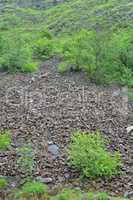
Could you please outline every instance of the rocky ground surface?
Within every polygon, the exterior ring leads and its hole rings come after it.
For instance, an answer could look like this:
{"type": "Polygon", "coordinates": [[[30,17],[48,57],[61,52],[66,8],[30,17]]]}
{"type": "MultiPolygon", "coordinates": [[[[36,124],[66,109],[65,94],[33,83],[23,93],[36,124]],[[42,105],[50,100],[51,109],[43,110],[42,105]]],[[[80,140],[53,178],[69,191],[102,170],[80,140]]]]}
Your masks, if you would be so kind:
{"type": "MultiPolygon", "coordinates": [[[[36,158],[36,169],[33,177],[49,184],[50,187],[59,187],[63,185],[67,185],[89,189],[90,188],[94,188],[98,190],[106,190],[116,195],[123,195],[128,196],[132,195],[133,187],[133,133],[127,133],[126,129],[129,125],[133,125],[133,116],[131,111],[129,116],[128,108],[127,89],[116,86],[109,87],[97,86],[89,82],[83,73],[76,73],[70,72],[64,75],[60,75],[56,69],[58,59],[54,59],[43,64],[40,70],[32,74],[23,74],[11,75],[5,73],[1,73],[0,78],[0,131],[7,129],[11,131],[13,141],[11,151],[0,152],[0,175],[9,177],[11,181],[11,186],[15,187],[19,179],[18,177],[24,178],[26,174],[16,166],[17,160],[16,148],[29,143],[32,145],[36,158]],[[65,155],[65,150],[69,143],[71,134],[75,130],[92,131],[99,130],[104,136],[108,138],[110,142],[109,147],[110,151],[118,150],[122,155],[123,162],[122,173],[111,179],[102,179],[94,180],[88,179],[83,181],[79,181],[79,172],[67,165],[67,159],[65,155]]],[[[133,103],[130,103],[129,108],[131,109],[133,103]]]]}

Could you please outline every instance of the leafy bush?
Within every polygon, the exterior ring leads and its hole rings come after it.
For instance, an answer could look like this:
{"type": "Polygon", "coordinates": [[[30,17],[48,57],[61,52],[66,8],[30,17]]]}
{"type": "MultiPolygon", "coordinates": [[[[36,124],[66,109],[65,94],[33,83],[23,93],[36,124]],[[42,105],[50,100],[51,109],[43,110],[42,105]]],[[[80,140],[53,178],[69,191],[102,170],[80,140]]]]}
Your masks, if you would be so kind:
{"type": "Polygon", "coordinates": [[[2,178],[0,178],[0,190],[5,188],[6,187],[8,183],[6,179],[2,178]]]}
{"type": "Polygon", "coordinates": [[[60,53],[64,56],[63,61],[59,65],[59,72],[63,73],[72,67],[73,69],[78,70],[83,70],[87,72],[90,79],[96,82],[103,83],[109,83],[116,82],[124,84],[131,86],[133,85],[133,57],[132,59],[133,47],[132,41],[133,35],[133,31],[129,31],[127,32],[123,31],[122,33],[119,32],[115,34],[106,32],[102,33],[97,33],[94,31],[81,30],[81,31],[69,37],[60,39],[59,44],[60,42],[60,53]]]}
{"type": "Polygon", "coordinates": [[[35,156],[33,151],[30,145],[26,145],[20,148],[17,148],[17,156],[18,154],[17,164],[18,168],[22,170],[23,172],[29,174],[27,175],[31,175],[32,174],[35,167],[35,156]]]}
{"type": "Polygon", "coordinates": [[[32,53],[33,55],[32,49],[22,38],[18,38],[16,35],[13,37],[8,36],[0,35],[0,68],[4,70],[12,71],[16,71],[29,72],[34,71],[37,67],[36,62],[35,64],[32,60],[32,53]]]}
{"type": "MultiPolygon", "coordinates": [[[[112,34],[111,37],[108,42],[103,43],[102,53],[103,57],[100,64],[101,68],[99,71],[99,73],[102,68],[103,70],[103,74],[105,74],[105,80],[109,82],[114,82],[116,81],[123,84],[127,84],[131,86],[133,85],[133,60],[132,56],[133,52],[133,45],[132,41],[133,37],[133,32],[132,30],[127,32],[125,31],[117,32],[116,34],[112,34]]],[[[101,74],[100,72],[99,76],[101,74]]]]}
{"type": "Polygon", "coordinates": [[[35,198],[39,197],[38,198],[42,196],[45,196],[43,197],[47,196],[47,186],[41,183],[37,182],[33,181],[35,182],[29,182],[25,183],[21,189],[21,190],[16,193],[16,197],[20,198],[25,197],[23,198],[37,197],[35,198]]]}
{"type": "Polygon", "coordinates": [[[70,189],[69,189],[65,189],[62,191],[50,200],[81,200],[82,198],[82,193],[81,192],[77,190],[78,191],[70,189]]]}
{"type": "Polygon", "coordinates": [[[67,151],[67,153],[70,159],[70,163],[80,170],[83,174],[84,176],[89,177],[107,176],[111,177],[112,175],[116,174],[117,170],[117,167],[119,167],[121,163],[119,154],[117,153],[112,154],[106,150],[106,140],[98,133],[93,134],[91,133],[87,133],[77,132],[72,136],[72,140],[70,145],[67,151]]]}
{"type": "Polygon", "coordinates": [[[9,132],[1,132],[0,135],[0,150],[5,150],[9,148],[10,148],[11,144],[11,136],[9,132]]]}
{"type": "Polygon", "coordinates": [[[96,64],[95,47],[95,37],[96,37],[95,33],[96,32],[83,30],[76,34],[72,37],[68,39],[68,37],[62,44],[62,53],[64,57],[64,58],[63,62],[59,65],[59,71],[62,72],[66,71],[70,66],[74,66],[75,70],[79,70],[78,71],[82,69],[88,72],[90,76],[95,72],[96,68],[96,64]]]}

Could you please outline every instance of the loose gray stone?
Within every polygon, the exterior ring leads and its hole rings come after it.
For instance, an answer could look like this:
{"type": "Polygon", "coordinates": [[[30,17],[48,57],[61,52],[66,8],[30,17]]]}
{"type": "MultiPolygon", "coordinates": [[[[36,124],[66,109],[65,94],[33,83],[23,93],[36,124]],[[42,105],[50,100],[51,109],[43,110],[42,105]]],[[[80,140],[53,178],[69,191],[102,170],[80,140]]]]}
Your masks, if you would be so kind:
{"type": "Polygon", "coordinates": [[[127,126],[127,133],[131,133],[133,130],[133,126],[129,126],[128,128],[127,126]]]}
{"type": "Polygon", "coordinates": [[[50,178],[47,178],[37,177],[36,180],[42,183],[49,184],[47,183],[52,183],[53,179],[52,181],[52,178],[48,177],[50,178]]]}
{"type": "Polygon", "coordinates": [[[125,198],[129,198],[133,197],[133,191],[131,192],[127,192],[129,191],[125,192],[124,196],[125,198]]]}
{"type": "Polygon", "coordinates": [[[48,147],[48,152],[55,156],[58,156],[59,154],[59,147],[55,144],[49,144],[48,147]]]}

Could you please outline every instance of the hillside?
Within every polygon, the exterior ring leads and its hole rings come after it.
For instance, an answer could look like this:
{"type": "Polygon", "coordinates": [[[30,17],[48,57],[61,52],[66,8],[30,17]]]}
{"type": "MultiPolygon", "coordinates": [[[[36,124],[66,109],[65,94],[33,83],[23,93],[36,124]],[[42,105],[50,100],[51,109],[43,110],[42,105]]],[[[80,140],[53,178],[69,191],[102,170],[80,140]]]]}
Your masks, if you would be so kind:
{"type": "MultiPolygon", "coordinates": [[[[39,64],[35,64],[32,58],[33,56],[38,59],[45,60],[54,55],[62,55],[64,58],[64,62],[60,64],[59,71],[64,72],[72,65],[79,69],[87,72],[90,79],[95,82],[102,83],[118,83],[131,86],[131,88],[133,84],[132,80],[133,76],[132,43],[132,37],[133,33],[132,28],[132,1],[115,1],[111,0],[105,1],[88,1],[72,0],[74,1],[57,2],[59,3],[44,2],[45,6],[39,7],[35,6],[35,0],[32,3],[10,4],[1,12],[0,24],[1,36],[3,40],[7,40],[7,46],[9,46],[10,40],[14,43],[13,41],[18,40],[16,46],[8,47],[8,49],[17,49],[18,45],[23,52],[23,57],[27,57],[27,63],[20,63],[21,58],[18,57],[17,61],[16,68],[22,68],[21,71],[32,71],[40,66],[39,64]],[[81,37],[80,46],[76,48],[78,37],[81,37]],[[52,41],[49,42],[50,38],[46,38],[47,34],[52,34],[52,41]],[[42,32],[46,32],[49,31],[49,33],[45,34],[42,32]],[[24,48],[26,42],[27,49],[24,48]],[[68,56],[67,51],[69,51],[69,59],[68,56]],[[89,52],[88,55],[83,52],[89,52]],[[64,49],[68,46],[68,50],[64,49]],[[82,55],[80,59],[78,55],[82,55]],[[103,75],[104,74],[103,78],[99,78],[103,75]],[[70,45],[73,47],[69,49],[70,45]],[[89,34],[89,39],[87,35],[87,34],[89,34]],[[81,41],[83,40],[85,44],[81,41]]],[[[4,49],[5,54],[1,60],[1,65],[10,68],[7,64],[13,61],[5,61],[6,53],[4,49]]]]}
{"type": "MultiPolygon", "coordinates": [[[[8,7],[6,8],[10,10],[10,13],[3,14],[3,17],[7,18],[7,24],[8,22],[8,15],[10,15],[10,22],[13,22],[16,18],[16,22],[20,22],[20,24],[14,23],[16,29],[16,24],[20,28],[26,27],[26,22],[27,20],[27,24],[31,22],[32,28],[37,28],[37,26],[40,30],[42,26],[46,26],[56,34],[65,33],[72,33],[73,31],[77,31],[83,28],[89,29],[93,28],[100,31],[107,29],[113,30],[117,30],[123,28],[132,28],[132,15],[133,17],[132,1],[130,0],[127,1],[123,0],[95,0],[91,1],[83,0],[74,0],[70,1],[67,1],[63,3],[55,4],[45,3],[47,6],[41,9],[36,9],[30,10],[38,7],[34,5],[36,1],[27,1],[27,7],[24,2],[16,5],[14,3],[11,7],[11,11],[8,7]],[[21,9],[17,10],[18,7],[22,8],[28,7],[25,9],[21,9]],[[23,23],[23,27],[21,26],[23,23]]],[[[38,3],[39,5],[39,0],[38,3]]],[[[1,20],[2,22],[2,17],[1,20]]]]}
{"type": "Polygon", "coordinates": [[[133,4],[132,0],[29,0],[11,0],[1,1],[0,2],[0,200],[77,200],[132,200],[133,196],[132,160],[133,150],[132,146],[133,134],[133,12],[133,4]]]}

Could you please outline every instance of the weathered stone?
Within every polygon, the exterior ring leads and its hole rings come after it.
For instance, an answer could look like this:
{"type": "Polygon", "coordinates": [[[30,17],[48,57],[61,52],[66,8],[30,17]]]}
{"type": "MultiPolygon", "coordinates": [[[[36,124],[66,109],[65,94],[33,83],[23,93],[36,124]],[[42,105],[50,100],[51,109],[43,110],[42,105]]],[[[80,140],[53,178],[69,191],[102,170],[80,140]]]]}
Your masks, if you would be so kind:
{"type": "Polygon", "coordinates": [[[131,133],[133,130],[133,126],[129,126],[128,128],[127,126],[127,133],[131,133]]]}
{"type": "Polygon", "coordinates": [[[59,154],[59,147],[55,144],[52,144],[48,145],[48,152],[55,156],[58,156],[59,154]]]}
{"type": "Polygon", "coordinates": [[[48,177],[48,178],[37,177],[36,180],[42,183],[49,184],[47,183],[52,183],[53,182],[52,178],[48,177]]]}

